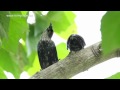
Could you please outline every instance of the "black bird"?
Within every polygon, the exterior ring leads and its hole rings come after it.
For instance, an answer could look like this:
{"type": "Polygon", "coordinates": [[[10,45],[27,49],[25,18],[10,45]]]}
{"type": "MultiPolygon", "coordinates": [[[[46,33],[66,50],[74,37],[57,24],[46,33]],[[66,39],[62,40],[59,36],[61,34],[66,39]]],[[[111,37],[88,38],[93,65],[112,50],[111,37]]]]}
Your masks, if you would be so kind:
{"type": "Polygon", "coordinates": [[[73,35],[70,35],[67,41],[67,51],[69,47],[70,51],[78,51],[84,48],[85,44],[86,45],[84,40],[81,36],[76,34],[71,34],[73,35]]]}
{"type": "Polygon", "coordinates": [[[50,26],[43,32],[37,47],[39,61],[40,63],[41,69],[44,69],[53,64],[57,62],[58,62],[57,52],[56,47],[54,43],[51,39],[51,38],[53,34],[52,24],[50,24],[50,26]]]}

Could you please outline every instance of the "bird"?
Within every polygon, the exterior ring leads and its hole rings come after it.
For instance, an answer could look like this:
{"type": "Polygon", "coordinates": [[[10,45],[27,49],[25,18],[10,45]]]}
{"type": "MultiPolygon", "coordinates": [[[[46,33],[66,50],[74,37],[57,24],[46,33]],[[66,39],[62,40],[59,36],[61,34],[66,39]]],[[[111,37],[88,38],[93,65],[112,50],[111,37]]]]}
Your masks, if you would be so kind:
{"type": "Polygon", "coordinates": [[[44,32],[43,30],[43,32],[38,43],[37,48],[38,55],[39,61],[41,68],[42,69],[44,69],[57,62],[58,62],[57,50],[55,45],[54,41],[51,40],[51,38],[54,32],[52,26],[51,22],[49,26],[44,32]]]}
{"type": "Polygon", "coordinates": [[[67,51],[69,48],[71,53],[71,51],[75,51],[75,52],[80,50],[83,49],[86,44],[83,38],[81,38],[83,37],[77,34],[71,34],[68,39],[67,42],[67,51]]]}

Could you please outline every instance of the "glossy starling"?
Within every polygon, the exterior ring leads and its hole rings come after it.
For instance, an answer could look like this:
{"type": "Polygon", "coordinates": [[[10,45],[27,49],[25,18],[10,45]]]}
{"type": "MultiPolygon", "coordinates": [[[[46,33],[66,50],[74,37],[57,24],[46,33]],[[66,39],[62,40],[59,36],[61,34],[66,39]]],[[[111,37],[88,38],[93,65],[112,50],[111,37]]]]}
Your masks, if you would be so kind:
{"type": "Polygon", "coordinates": [[[58,62],[57,52],[56,47],[54,43],[51,39],[51,38],[53,34],[52,24],[50,24],[50,26],[43,32],[37,47],[39,61],[40,63],[41,69],[44,69],[53,64],[57,62],[58,62]]]}
{"type": "Polygon", "coordinates": [[[70,51],[78,51],[84,48],[85,44],[86,45],[84,40],[81,36],[76,34],[71,34],[73,35],[70,35],[67,41],[67,50],[70,49],[70,51]]]}

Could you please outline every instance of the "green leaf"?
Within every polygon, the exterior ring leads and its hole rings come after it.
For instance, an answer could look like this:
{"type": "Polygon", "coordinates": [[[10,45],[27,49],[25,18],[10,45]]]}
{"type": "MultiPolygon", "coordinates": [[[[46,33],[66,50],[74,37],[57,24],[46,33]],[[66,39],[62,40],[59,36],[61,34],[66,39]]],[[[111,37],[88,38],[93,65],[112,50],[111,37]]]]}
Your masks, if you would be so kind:
{"type": "Polygon", "coordinates": [[[6,75],[5,75],[4,71],[0,66],[0,79],[7,79],[6,75]]]}
{"type": "Polygon", "coordinates": [[[120,72],[117,73],[107,78],[108,79],[120,79],[120,72]]]}
{"type": "Polygon", "coordinates": [[[22,15],[27,15],[28,11],[21,11],[22,15]]]}
{"type": "Polygon", "coordinates": [[[32,53],[37,51],[37,46],[39,39],[40,41],[40,36],[34,36],[35,30],[35,25],[33,24],[29,24],[29,30],[31,30],[27,33],[26,42],[27,50],[27,54],[29,57],[32,53]]]}
{"type": "Polygon", "coordinates": [[[1,24],[0,22],[0,37],[1,39],[8,36],[7,35],[7,34],[4,29],[2,25],[1,24]]]}
{"type": "Polygon", "coordinates": [[[27,34],[26,41],[27,51],[27,55],[30,56],[33,51],[36,51],[36,46],[37,46],[34,35],[34,24],[29,24],[29,32],[27,34]]]}
{"type": "Polygon", "coordinates": [[[35,31],[34,35],[36,36],[39,35],[40,36],[45,29],[46,31],[46,29],[49,25],[50,23],[45,16],[40,13],[42,12],[36,11],[38,12],[34,12],[35,16],[36,23],[35,24],[35,31]]]}
{"type": "Polygon", "coordinates": [[[56,50],[57,48],[58,59],[60,59],[60,60],[65,58],[69,53],[69,51],[68,51],[65,43],[59,43],[61,44],[57,45],[56,50]],[[63,55],[63,53],[64,53],[64,54],[63,55]]]}
{"type": "Polygon", "coordinates": [[[0,66],[5,70],[12,73],[12,75],[13,73],[15,77],[18,78],[19,78],[20,74],[20,72],[19,68],[17,64],[14,60],[12,56],[12,54],[11,54],[5,50],[1,48],[0,49],[0,66]]]}
{"type": "Polygon", "coordinates": [[[0,48],[2,46],[2,42],[0,38],[0,48]]]}
{"type": "Polygon", "coordinates": [[[29,67],[27,70],[28,74],[31,76],[35,74],[36,72],[40,71],[41,68],[40,67],[38,56],[37,53],[34,60],[33,64],[32,62],[32,67],[29,67]]]}
{"type": "Polygon", "coordinates": [[[24,68],[25,72],[26,71],[30,68],[33,67],[33,63],[35,59],[35,57],[37,53],[38,52],[34,51],[28,56],[28,62],[29,62],[24,68]]]}
{"type": "Polygon", "coordinates": [[[70,11],[49,11],[47,15],[46,14],[47,21],[48,19],[50,23],[51,21],[53,25],[53,30],[60,36],[65,39],[67,39],[71,34],[76,33],[77,33],[76,27],[77,29],[75,22],[74,21],[75,17],[76,17],[74,13],[70,11]]]}
{"type": "Polygon", "coordinates": [[[9,25],[8,32],[9,30],[8,35],[8,37],[3,39],[2,42],[2,47],[0,51],[0,55],[1,53],[0,57],[1,63],[0,61],[0,66],[5,70],[12,73],[15,77],[15,78],[19,78],[20,75],[23,70],[24,64],[27,62],[23,61],[26,59],[27,60],[25,57],[28,55],[24,56],[23,54],[25,54],[23,49],[22,48],[21,49],[19,45],[19,41],[23,36],[24,34],[25,36],[27,29],[28,31],[28,27],[26,19],[28,17],[22,17],[22,15],[20,11],[13,11],[9,12],[9,15],[7,15],[6,19],[7,18],[9,17],[10,19],[9,23],[5,22],[9,25]]]}
{"type": "Polygon", "coordinates": [[[0,11],[0,38],[3,39],[5,37],[7,37],[7,34],[9,30],[9,23],[10,19],[9,15],[8,17],[9,13],[8,11],[0,11]]]}
{"type": "Polygon", "coordinates": [[[2,45],[3,43],[2,47],[8,51],[14,53],[16,53],[18,49],[18,44],[21,37],[22,39],[22,35],[24,35],[28,29],[28,27],[27,22],[25,17],[19,17],[20,14],[21,16],[21,12],[19,11],[11,11],[10,14],[11,15],[10,20],[9,27],[8,38],[4,39],[2,45]]]}
{"type": "Polygon", "coordinates": [[[120,11],[108,11],[102,18],[101,22],[101,26],[102,40],[102,45],[103,51],[106,55],[107,54],[113,51],[114,50],[118,49],[119,47],[120,49],[120,38],[119,40],[120,36],[120,11]]]}
{"type": "Polygon", "coordinates": [[[14,59],[19,67],[20,71],[22,72],[23,71],[25,66],[29,64],[28,57],[27,59],[27,54],[25,50],[23,45],[20,43],[19,42],[18,51],[14,56],[14,59]]]}

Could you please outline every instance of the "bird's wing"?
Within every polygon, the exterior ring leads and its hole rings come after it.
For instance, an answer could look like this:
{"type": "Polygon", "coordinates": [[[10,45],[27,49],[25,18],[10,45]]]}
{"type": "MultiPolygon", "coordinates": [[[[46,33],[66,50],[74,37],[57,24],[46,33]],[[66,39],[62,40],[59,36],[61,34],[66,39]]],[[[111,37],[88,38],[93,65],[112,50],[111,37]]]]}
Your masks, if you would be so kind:
{"type": "Polygon", "coordinates": [[[58,61],[57,52],[55,45],[53,41],[49,40],[50,41],[40,41],[38,45],[38,55],[40,63],[42,69],[46,68],[54,63],[58,61]]]}

